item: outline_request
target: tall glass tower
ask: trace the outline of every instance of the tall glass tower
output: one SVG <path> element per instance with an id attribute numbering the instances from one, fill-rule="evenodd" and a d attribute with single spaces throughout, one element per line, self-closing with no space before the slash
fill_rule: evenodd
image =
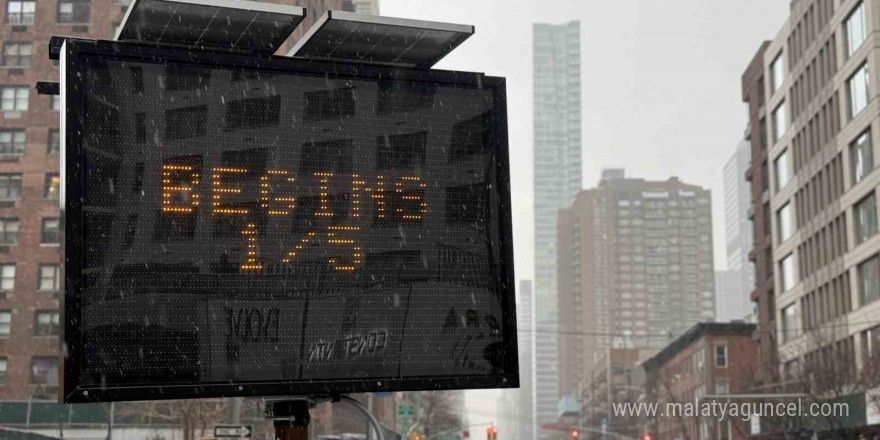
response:
<path id="1" fill-rule="evenodd" d="M 556 248 L 558 211 L 570 205 L 582 184 L 581 161 L 581 118 L 580 25 L 578 20 L 559 25 L 533 24 L 534 110 L 534 161 L 535 265 L 536 344 L 535 385 L 537 427 L 546 422 L 555 422 L 559 395 L 558 330 Z M 549 432 L 538 429 L 538 439 L 548 438 Z"/>
<path id="2" fill-rule="evenodd" d="M 571 204 L 582 183 L 580 51 L 580 29 L 578 20 L 560 25 L 534 24 L 533 56 L 534 82 L 534 149 L 535 281 L 537 313 L 538 322 L 555 318 L 557 314 L 556 287 L 556 227 L 558 210 Z"/>
<path id="3" fill-rule="evenodd" d="M 748 254 L 753 247 L 754 232 L 747 213 L 751 202 L 749 183 L 744 177 L 751 161 L 751 145 L 749 139 L 743 139 L 737 146 L 735 152 L 724 167 L 723 174 L 727 270 L 722 277 L 722 285 L 716 285 L 716 302 L 717 308 L 716 317 L 721 323 L 736 319 L 747 319 L 752 312 L 752 304 L 750 298 L 750 291 L 755 285 L 755 272 L 753 264 L 749 260 Z"/>

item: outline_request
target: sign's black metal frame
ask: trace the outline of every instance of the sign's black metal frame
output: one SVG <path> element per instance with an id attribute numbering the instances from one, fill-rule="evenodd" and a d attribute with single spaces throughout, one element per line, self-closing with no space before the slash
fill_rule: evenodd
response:
<path id="1" fill-rule="evenodd" d="M 62 139 L 61 169 L 63 182 L 61 206 L 65 238 L 64 278 L 62 391 L 59 398 L 65 403 L 244 396 L 277 396 L 425 390 L 435 390 L 519 387 L 516 328 L 511 207 L 505 79 L 480 73 L 383 67 L 363 64 L 298 60 L 294 58 L 259 56 L 218 51 L 198 51 L 128 42 L 67 39 L 61 49 Z M 82 55 L 99 56 L 122 60 L 185 64 L 208 67 L 259 69 L 263 71 L 338 78 L 428 81 L 457 87 L 491 89 L 500 119 L 495 127 L 493 154 L 498 180 L 493 196 L 498 198 L 498 224 L 501 259 L 497 281 L 501 294 L 501 305 L 504 312 L 502 331 L 504 356 L 502 372 L 491 375 L 472 375 L 409 377 L 340 378 L 335 380 L 268 381 L 148 384 L 85 386 L 81 381 L 82 355 L 81 324 L 84 257 L 83 197 L 86 186 L 86 157 L 82 149 L 83 123 L 79 116 L 83 109 L 84 77 L 77 61 Z"/>

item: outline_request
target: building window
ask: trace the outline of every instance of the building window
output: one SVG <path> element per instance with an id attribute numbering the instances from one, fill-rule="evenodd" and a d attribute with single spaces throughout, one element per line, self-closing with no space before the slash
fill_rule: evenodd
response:
<path id="1" fill-rule="evenodd" d="M 30 25 L 34 23 L 35 11 L 35 1 L 33 0 L 18 1 L 14 0 L 8 1 L 7 16 L 7 22 L 14 25 Z"/>
<path id="2" fill-rule="evenodd" d="M 770 67 L 771 91 L 774 92 L 780 88 L 784 80 L 784 59 L 783 54 L 781 51 L 776 57 L 772 63 Z"/>
<path id="3" fill-rule="evenodd" d="M 47 173 L 45 177 L 45 192 L 44 196 L 48 199 L 58 199 L 60 192 L 60 178 L 58 173 Z"/>
<path id="4" fill-rule="evenodd" d="M 768 168 L 767 162 L 762 162 L 760 171 L 761 179 L 760 177 L 761 185 L 761 193 L 763 194 L 764 191 L 767 191 L 770 186 Z"/>
<path id="5" fill-rule="evenodd" d="M 868 104 L 870 99 L 869 88 L 869 78 L 867 63 L 861 66 L 847 81 L 847 88 L 849 103 L 849 117 L 852 118 L 858 115 Z"/>
<path id="6" fill-rule="evenodd" d="M 880 298 L 880 255 L 875 255 L 858 266 L 857 270 L 858 274 L 859 294 L 861 302 L 860 306 L 866 305 Z"/>
<path id="7" fill-rule="evenodd" d="M 20 155 L 24 153 L 26 142 L 26 130 L 16 129 L 18 130 L 0 130 L 0 155 Z"/>
<path id="8" fill-rule="evenodd" d="M 857 183 L 864 179 L 874 169 L 873 160 L 872 141 L 870 128 L 864 132 L 854 141 L 850 145 L 850 153 L 853 183 Z"/>
<path id="9" fill-rule="evenodd" d="M 778 191 L 785 187 L 791 181 L 791 176 L 789 158 L 788 150 L 786 150 L 778 156 L 774 162 L 774 166 L 776 189 Z"/>
<path id="10" fill-rule="evenodd" d="M 715 394 L 718 395 L 726 395 L 730 393 L 730 386 L 729 382 L 723 381 L 717 381 L 715 387 L 716 389 Z"/>
<path id="11" fill-rule="evenodd" d="M 21 174 L 0 174 L 0 199 L 18 199 L 21 194 L 21 189 L 22 179 Z"/>
<path id="12" fill-rule="evenodd" d="M 794 254 L 789 254 L 781 260 L 780 265 L 781 282 L 782 282 L 781 288 L 782 292 L 786 292 L 795 286 L 794 259 Z"/>
<path id="13" fill-rule="evenodd" d="M 91 4 L 91 0 L 59 0 L 58 5 L 58 11 L 57 22 L 62 24 L 79 23 L 88 23 L 90 19 Z"/>
<path id="14" fill-rule="evenodd" d="M 41 244 L 59 244 L 59 228 L 60 226 L 58 218 L 43 218 L 42 223 Z"/>
<path id="15" fill-rule="evenodd" d="M 798 337 L 800 333 L 799 316 L 796 304 L 792 303 L 792 304 L 782 309 L 782 322 L 783 342 L 788 342 Z"/>
<path id="16" fill-rule="evenodd" d="M 37 384 L 55 386 L 58 384 L 58 357 L 33 357 L 31 361 L 31 384 Z"/>
<path id="17" fill-rule="evenodd" d="M 726 368 L 728 365 L 728 349 L 727 345 L 716 345 L 715 348 L 715 366 L 721 368 Z"/>
<path id="18" fill-rule="evenodd" d="M 3 65 L 9 67 L 31 67 L 32 50 L 32 46 L 31 42 L 5 42 L 3 50 Z"/>
<path id="19" fill-rule="evenodd" d="M 35 319 L 34 336 L 56 336 L 60 334 L 60 313 L 55 310 L 38 310 L 36 313 Z"/>
<path id="20" fill-rule="evenodd" d="M 14 263 L 6 263 L 4 264 L 0 264 L 0 291 L 11 291 L 14 289 L 15 281 L 15 277 L 16 267 Z"/>
<path id="21" fill-rule="evenodd" d="M 60 288 L 60 266 L 56 264 L 40 264 L 39 271 L 38 290 L 43 291 L 58 291 Z"/>
<path id="22" fill-rule="evenodd" d="M 861 200 L 854 206 L 855 228 L 855 240 L 857 245 L 862 243 L 874 236 L 877 232 L 878 227 L 877 222 L 877 212 L 875 195 L 873 192 Z"/>
<path id="23" fill-rule="evenodd" d="M 59 129 L 55 128 L 50 128 L 49 130 L 47 154 L 59 154 L 60 150 L 60 134 Z"/>
<path id="24" fill-rule="evenodd" d="M 11 322 L 12 314 L 10 310 L 2 310 L 0 313 L 0 336 L 6 337 L 10 335 L 11 331 Z"/>
<path id="25" fill-rule="evenodd" d="M 0 218 L 0 244 L 5 245 L 13 245 L 17 244 L 20 225 L 19 218 Z"/>
<path id="26" fill-rule="evenodd" d="M 761 148 L 766 148 L 768 144 L 767 122 L 765 117 L 762 117 L 759 122 L 760 144 Z"/>
<path id="27" fill-rule="evenodd" d="M 50 104 L 51 110 L 57 111 L 60 110 L 61 100 L 61 96 L 59 95 L 53 95 L 49 98 L 51 98 L 51 102 Z"/>
<path id="28" fill-rule="evenodd" d="M 787 241 L 793 234 L 794 230 L 791 203 L 786 203 L 782 208 L 777 211 L 777 217 L 779 240 L 780 243 Z"/>
<path id="29" fill-rule="evenodd" d="M 0 87 L 0 110 L 7 111 L 24 111 L 28 110 L 29 87 L 6 87 Z"/>
<path id="30" fill-rule="evenodd" d="M 857 6 L 846 19 L 844 24 L 846 43 L 847 57 L 852 56 L 855 51 L 860 47 L 865 40 L 867 34 L 866 17 L 864 3 L 860 2 Z"/>
<path id="31" fill-rule="evenodd" d="M 783 100 L 772 113 L 773 137 L 774 142 L 778 142 L 787 130 L 787 119 L 785 102 Z"/>
<path id="32" fill-rule="evenodd" d="M 0 384 L 5 384 L 6 382 L 7 368 L 7 358 L 5 357 L 0 357 Z"/>
<path id="33" fill-rule="evenodd" d="M 356 3 L 354 6 L 355 12 L 359 14 L 372 14 L 372 7 L 371 3 Z"/>
<path id="34" fill-rule="evenodd" d="M 864 359 L 867 360 L 875 359 L 880 360 L 880 326 L 876 326 L 868 330 L 867 330 L 862 333 L 862 340 Z"/>

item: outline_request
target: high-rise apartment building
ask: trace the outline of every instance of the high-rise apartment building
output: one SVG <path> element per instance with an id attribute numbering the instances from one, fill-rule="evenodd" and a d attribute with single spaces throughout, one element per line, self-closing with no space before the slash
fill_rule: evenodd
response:
<path id="1" fill-rule="evenodd" d="M 520 388 L 517 392 L 518 408 L 518 414 L 516 418 L 518 425 L 519 440 L 535 440 L 537 435 L 535 420 L 536 409 L 535 382 L 534 374 L 535 368 L 535 305 L 534 292 L 531 280 L 522 280 L 520 283 L 517 307 L 518 348 L 519 354 Z"/>
<path id="2" fill-rule="evenodd" d="M 34 88 L 37 81 L 59 81 L 59 65 L 48 58 L 49 37 L 66 35 L 79 38 L 112 39 L 123 18 L 130 0 L 5 0 L 0 3 L 6 18 L 0 25 L 2 52 L 0 75 L 0 214 L 0 384 L 0 400 L 56 397 L 59 377 L 60 296 L 62 289 L 59 231 L 63 226 L 59 220 L 59 100 L 54 96 L 37 95 Z M 295 1 L 276 0 L 272 3 L 300 4 L 309 8 L 308 16 L 314 18 L 328 9 L 343 9 L 342 0 L 305 0 L 305 4 Z"/>
<path id="3" fill-rule="evenodd" d="M 520 409 L 519 405 L 521 403 L 515 390 L 501 390 L 496 402 L 496 413 L 497 421 L 495 426 L 499 431 L 503 437 L 516 438 L 516 439 L 525 438 L 520 432 L 521 424 L 519 418 Z"/>
<path id="4" fill-rule="evenodd" d="M 48 41 L 52 35 L 69 35 L 82 38 L 113 38 L 116 26 L 122 19 L 126 5 L 114 0 L 56 0 L 50 1 L 8 0 L 1 3 L 6 20 L 0 25 L 0 39 L 3 45 L 2 68 L 0 72 L 0 94 L 2 98 L 2 116 L 0 124 L 0 227 L 3 231 L 0 252 L 0 290 L 0 376 L 5 384 L 0 389 L 0 399 L 52 398 L 56 397 L 59 375 L 60 299 L 62 288 L 59 233 L 62 226 L 59 220 L 59 100 L 54 96 L 36 95 L 34 87 L 37 81 L 58 81 L 58 64 L 48 58 Z"/>
<path id="5" fill-rule="evenodd" d="M 535 373 L 537 424 L 556 421 L 558 399 L 560 394 L 558 363 L 556 257 L 556 221 L 558 210 L 570 204 L 582 184 L 581 171 L 582 147 L 581 142 L 580 25 L 576 20 L 562 25 L 534 24 L 533 29 L 534 108 L 534 166 L 535 276 L 536 368 Z M 539 438 L 547 438 L 551 432 L 538 430 Z"/>
<path id="6" fill-rule="evenodd" d="M 751 159 L 751 149 L 749 140 L 750 130 L 747 130 L 746 138 L 738 143 L 734 153 L 723 168 L 725 246 L 727 267 L 716 284 L 716 318 L 720 321 L 741 320 L 752 314 L 752 308 L 749 294 L 754 284 L 755 276 L 753 267 L 747 258 L 752 247 L 753 236 L 752 227 L 747 215 L 750 204 L 750 189 L 745 177 Z"/>
<path id="7" fill-rule="evenodd" d="M 792 2 L 790 17 L 763 53 L 760 72 L 751 72 L 752 76 L 764 76 L 767 157 L 768 183 L 755 192 L 755 199 L 764 201 L 764 219 L 772 238 L 771 265 L 774 275 L 768 310 L 775 318 L 776 342 L 784 376 L 810 366 L 833 350 L 833 359 L 844 361 L 834 374 L 844 378 L 880 361 L 880 237 L 878 233 L 877 205 L 880 174 L 876 170 L 879 155 L 874 140 L 880 137 L 880 108 L 876 102 L 880 85 L 874 72 L 880 53 L 880 23 L 876 19 L 880 11 L 876 2 L 857 0 L 801 0 Z"/>
<path id="8" fill-rule="evenodd" d="M 535 329 L 535 368 L 534 372 L 535 400 L 535 427 L 538 439 L 548 439 L 553 438 L 553 431 L 544 430 L 541 426 L 547 423 L 555 423 L 558 415 L 558 405 L 560 393 L 559 376 L 558 349 L 559 339 L 567 337 L 559 333 L 555 322 L 545 320 L 536 322 Z"/>
<path id="9" fill-rule="evenodd" d="M 580 40 L 580 22 L 574 21 L 562 25 L 535 24 L 533 28 L 534 110 L 534 196 L 535 228 L 535 284 L 537 315 L 538 322 L 556 317 L 556 221 L 558 210 L 570 204 L 582 184 L 581 105 Z"/>
<path id="10" fill-rule="evenodd" d="M 498 427 L 503 437 L 525 440 L 534 440 L 537 434 L 535 430 L 535 415 L 536 405 L 534 368 L 535 356 L 534 292 L 530 280 L 521 280 L 517 294 L 517 309 L 518 353 L 520 384 L 520 388 L 513 390 L 502 390 L 497 402 Z"/>
<path id="11" fill-rule="evenodd" d="M 561 387 L 572 389 L 583 386 L 593 363 L 610 348 L 661 349 L 697 322 L 713 321 L 715 313 L 711 199 L 709 190 L 682 182 L 674 177 L 662 182 L 623 177 L 623 173 L 607 171 L 597 188 L 579 192 L 572 206 L 560 211 L 558 241 Z"/>

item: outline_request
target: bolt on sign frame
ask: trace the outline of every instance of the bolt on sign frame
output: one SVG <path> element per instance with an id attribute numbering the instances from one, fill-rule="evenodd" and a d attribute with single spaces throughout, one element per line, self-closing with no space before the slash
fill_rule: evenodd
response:
<path id="1" fill-rule="evenodd" d="M 60 48 L 62 123 L 62 215 L 65 221 L 65 273 L 62 400 L 67 403 L 105 401 L 240 396 L 319 395 L 364 392 L 518 387 L 518 375 L 505 80 L 483 74 L 265 56 L 130 42 L 66 39 Z"/>

